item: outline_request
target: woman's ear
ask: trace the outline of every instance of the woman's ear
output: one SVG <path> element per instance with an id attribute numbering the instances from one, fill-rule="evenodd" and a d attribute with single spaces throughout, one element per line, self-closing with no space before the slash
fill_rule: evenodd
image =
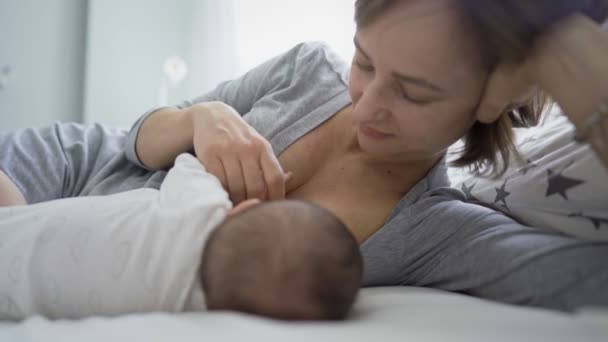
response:
<path id="1" fill-rule="evenodd" d="M 229 211 L 227 215 L 233 215 L 251 207 L 252 207 L 261 203 L 262 202 L 258 199 L 252 198 L 254 199 L 249 199 L 241 202 L 236 206 Z"/>
<path id="2" fill-rule="evenodd" d="M 482 123 L 489 124 L 497 120 L 511 106 L 518 103 L 526 103 L 531 99 L 535 92 L 535 84 L 532 80 L 532 73 L 529 63 L 524 62 L 519 64 L 505 63 L 498 65 L 490 74 L 486 82 L 485 89 L 476 112 L 476 120 Z"/>

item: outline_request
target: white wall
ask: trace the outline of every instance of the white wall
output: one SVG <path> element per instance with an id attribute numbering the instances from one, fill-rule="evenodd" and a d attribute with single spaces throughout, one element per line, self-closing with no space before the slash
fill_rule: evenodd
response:
<path id="1" fill-rule="evenodd" d="M 231 0 L 234 4 L 234 16 L 238 67 L 240 72 L 246 71 L 262 62 L 270 57 L 281 53 L 303 41 L 324 41 L 346 60 L 350 60 L 354 51 L 353 37 L 355 32 L 354 15 L 354 0 L 317 0 L 297 1 L 275 0 Z"/>
<path id="2" fill-rule="evenodd" d="M 346 59 L 350 59 L 353 51 L 352 38 L 354 31 L 353 14 L 354 0 L 316 0 L 300 1 L 268 0 L 90 0 L 87 55 L 85 110 L 85 121 L 90 122 L 96 121 L 115 126 L 128 127 L 144 112 L 158 104 L 163 60 L 172 55 L 181 55 L 189 65 L 189 73 L 187 79 L 169 93 L 169 103 L 173 104 L 185 99 L 195 97 L 214 88 L 221 81 L 233 78 L 265 60 L 305 40 L 325 40 L 337 49 Z"/>
<path id="3" fill-rule="evenodd" d="M 111 126 L 128 127 L 145 111 L 158 105 L 163 63 L 170 55 L 181 55 L 189 65 L 189 75 L 180 85 L 169 92 L 168 102 L 173 103 L 199 95 L 211 89 L 220 81 L 236 77 L 248 69 L 304 40 L 326 40 L 348 60 L 352 54 L 353 14 L 354 0 L 321 0 L 295 1 L 273 0 L 0 0 L 0 72 L 4 65 L 11 65 L 12 75 L 7 87 L 0 91 L 0 132 L 21 127 L 46 125 L 56 120 L 69 121 L 100 122 Z"/>
<path id="4" fill-rule="evenodd" d="M 10 66 L 12 73 L 6 88 L 0 91 L 0 132 L 23 127 L 46 125 L 56 120 L 67 121 L 80 121 L 82 116 L 82 102 L 84 50 L 86 19 L 86 0 L 0 0 L 0 70 L 6 65 Z"/>
<path id="5" fill-rule="evenodd" d="M 187 98 L 192 98 L 202 94 L 214 88 L 218 82 L 236 77 L 240 71 L 237 67 L 238 62 L 237 53 L 237 34 L 236 30 L 234 0 L 195 0 L 190 19 L 192 23 L 190 34 L 191 43 L 190 66 L 190 74 L 187 84 Z M 257 0 L 245 0 L 254 2 Z"/>
<path id="6" fill-rule="evenodd" d="M 89 28 L 88 32 L 85 98 L 85 122 L 101 122 L 112 126 L 127 127 L 146 110 L 157 105 L 163 62 L 170 55 L 180 55 L 189 61 L 192 0 L 90 0 L 89 9 Z M 178 88 L 170 94 L 170 102 L 180 99 L 185 95 L 184 89 Z"/>

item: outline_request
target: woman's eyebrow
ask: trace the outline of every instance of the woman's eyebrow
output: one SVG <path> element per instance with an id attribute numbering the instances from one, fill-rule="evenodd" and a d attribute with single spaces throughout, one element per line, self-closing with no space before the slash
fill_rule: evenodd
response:
<path id="1" fill-rule="evenodd" d="M 393 76 L 403 82 L 426 88 L 435 92 L 445 92 L 442 88 L 423 78 L 393 72 Z M 369 56 L 361 46 L 356 36 L 355 36 L 353 41 L 356 48 L 365 58 L 371 60 Z"/>

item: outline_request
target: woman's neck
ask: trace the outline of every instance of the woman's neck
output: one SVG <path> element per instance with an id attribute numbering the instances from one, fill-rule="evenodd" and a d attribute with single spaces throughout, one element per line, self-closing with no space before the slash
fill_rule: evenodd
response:
<path id="1" fill-rule="evenodd" d="M 444 155 L 440 154 L 431 158 L 421 159 L 403 155 L 397 155 L 390 157 L 381 158 L 371 155 L 362 149 L 359 143 L 356 127 L 350 115 L 350 107 L 347 107 L 345 112 L 339 114 L 334 131 L 337 133 L 333 152 L 335 158 L 348 158 L 354 163 L 358 164 L 364 172 L 375 176 L 374 178 L 380 179 L 391 184 L 394 188 L 400 192 L 406 192 L 425 176 Z"/>

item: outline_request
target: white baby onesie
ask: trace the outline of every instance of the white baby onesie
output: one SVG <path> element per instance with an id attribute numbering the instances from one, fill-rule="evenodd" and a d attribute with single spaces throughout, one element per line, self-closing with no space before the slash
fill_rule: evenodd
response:
<path id="1" fill-rule="evenodd" d="M 69 198 L 27 206 L 0 208 L 0 320 L 18 320 L 34 315 L 43 315 L 50 318 L 81 318 L 93 315 L 111 316 L 139 312 L 201 310 L 205 308 L 204 298 L 196 274 L 204 244 L 209 234 L 226 216 L 232 205 L 217 178 L 206 172 L 204 167 L 193 155 L 181 154 L 159 189 L 139 189 L 108 196 Z"/>

